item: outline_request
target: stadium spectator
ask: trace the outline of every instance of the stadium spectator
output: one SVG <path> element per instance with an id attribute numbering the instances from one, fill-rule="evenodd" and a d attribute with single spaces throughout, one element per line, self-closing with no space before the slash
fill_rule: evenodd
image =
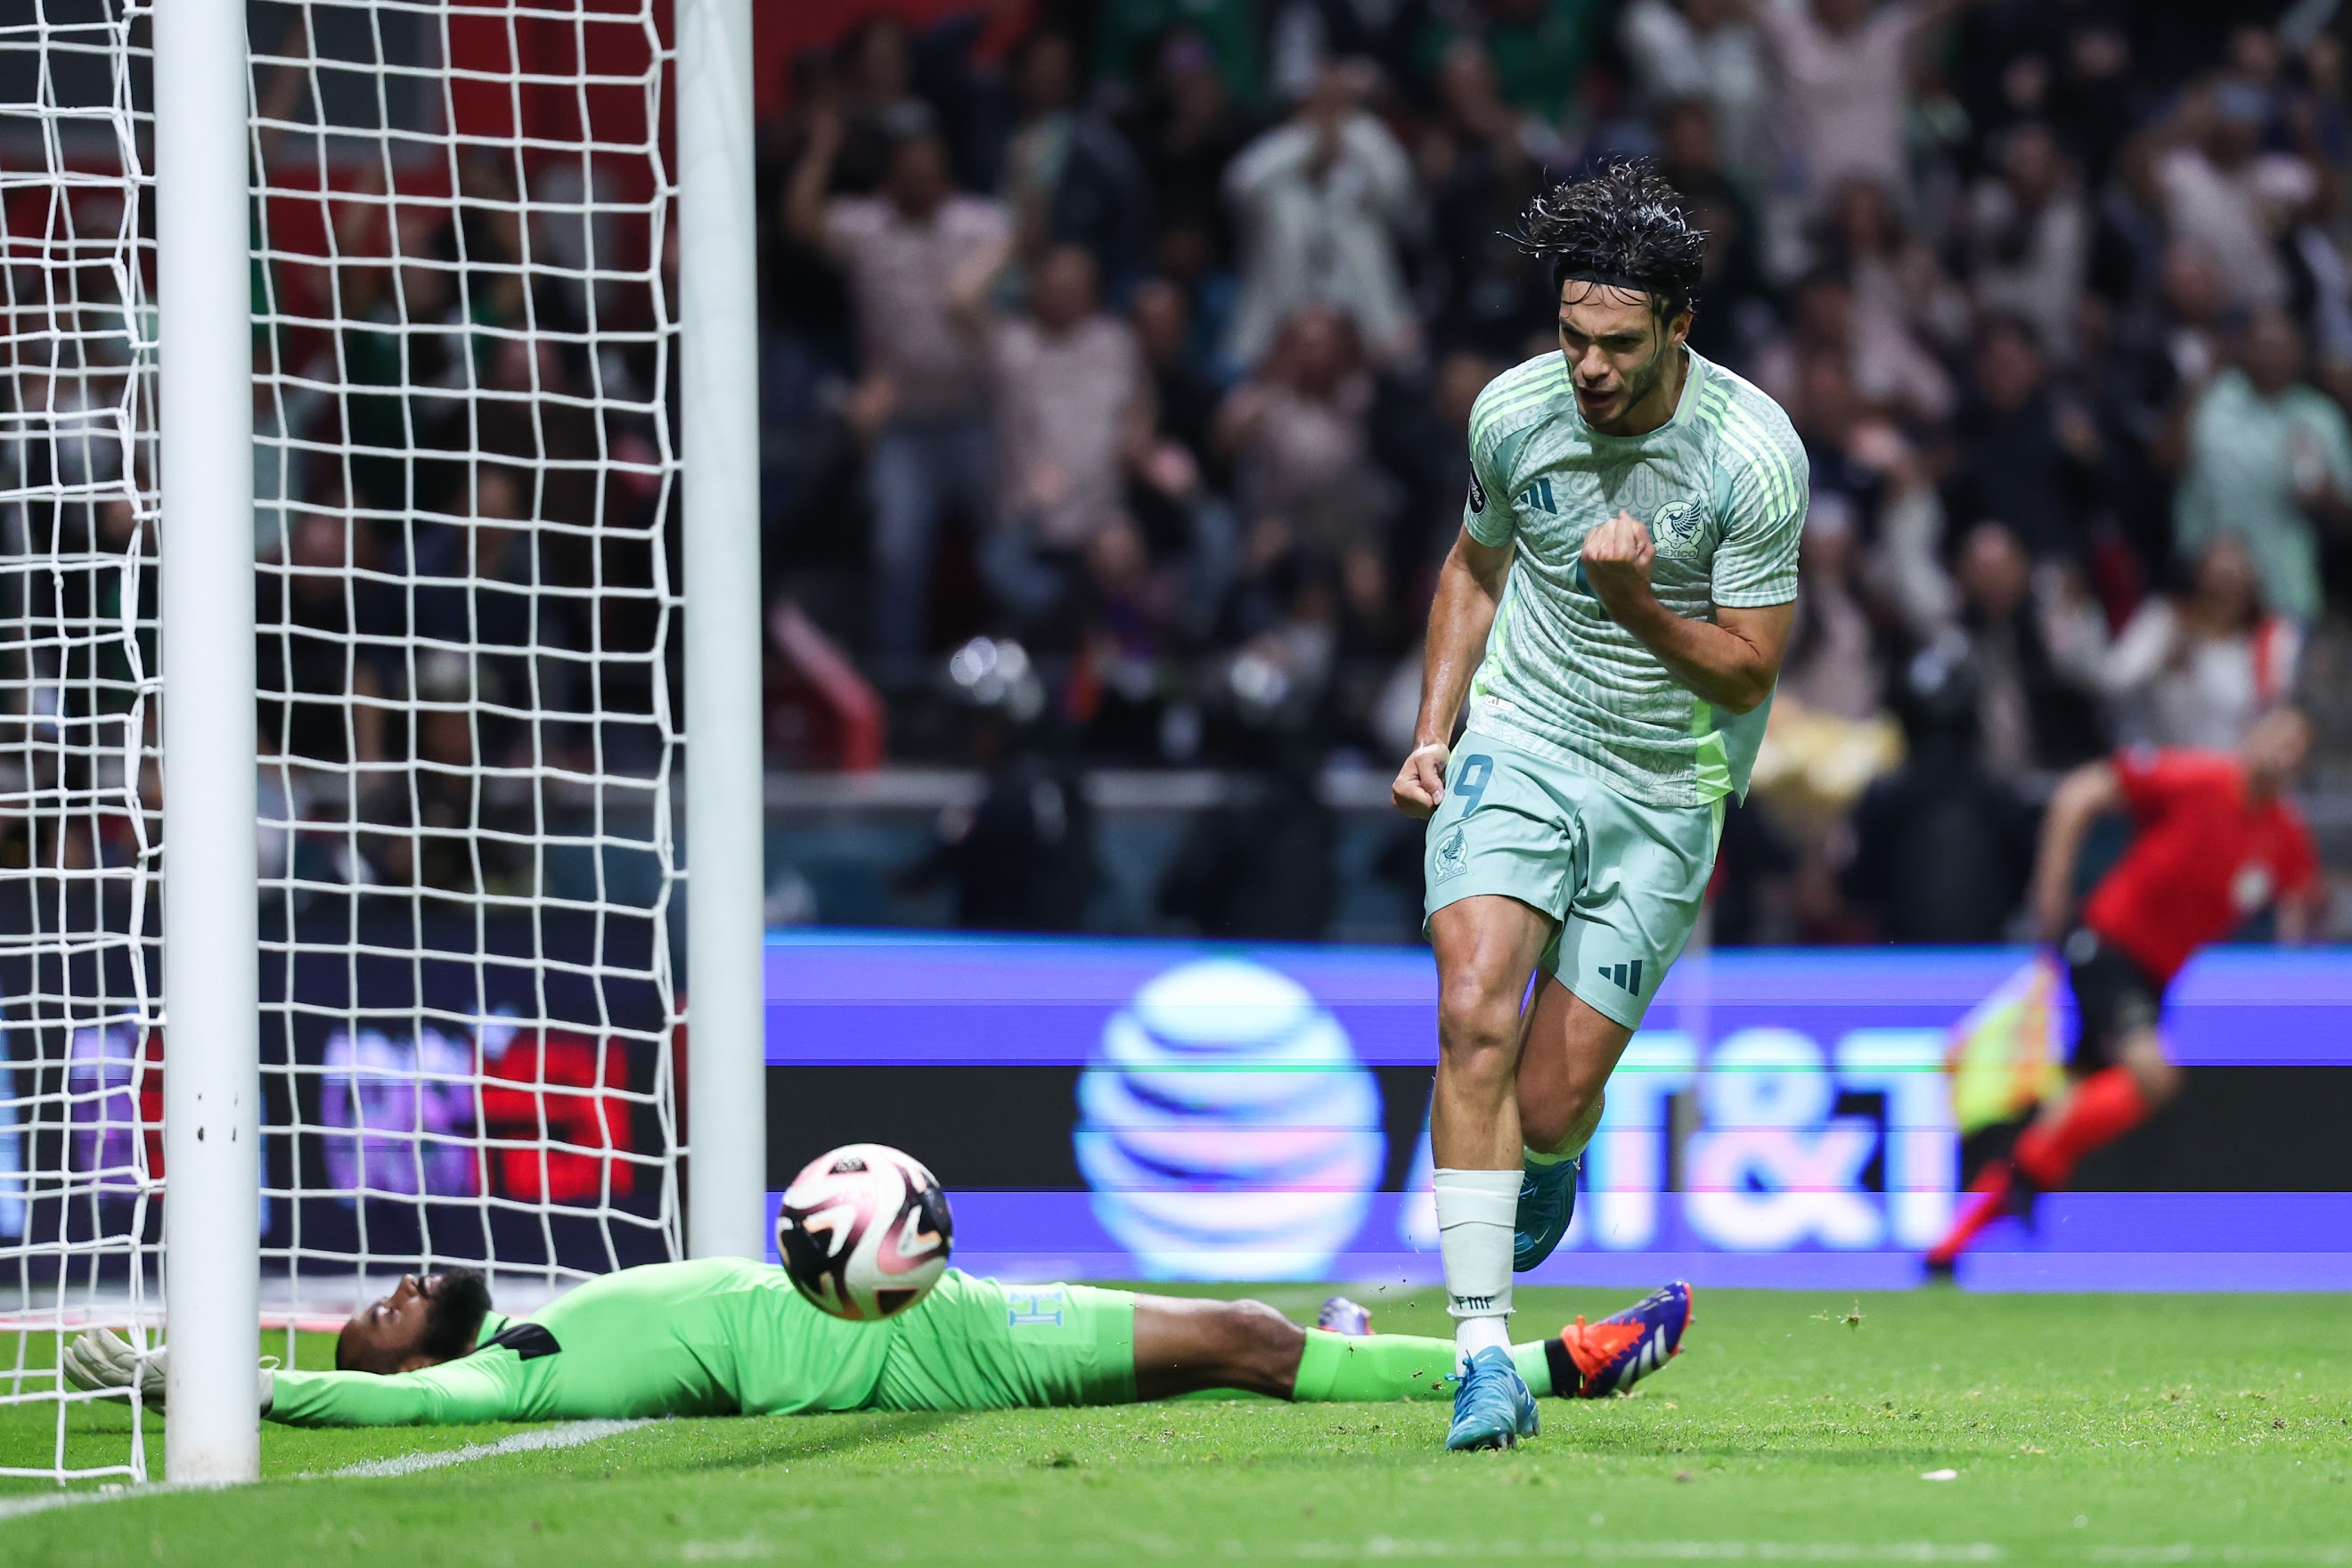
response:
<path id="1" fill-rule="evenodd" d="M 2131 133 L 2136 116 L 2134 61 L 2133 11 L 2128 0 L 2069 0 L 2062 5 L 1979 5 L 1966 13 L 1956 30 L 1952 79 L 1957 100 L 1988 141 L 1998 141 L 2021 122 L 2046 122 L 2080 158 L 2094 187 L 2105 179 L 2121 140 Z"/>
<path id="2" fill-rule="evenodd" d="M 2154 595 L 2145 602 L 2108 650 L 2101 667 L 2102 684 L 2117 714 L 2117 740 L 2122 743 L 2235 752 L 2259 715 L 2286 700 L 2294 689 L 2303 637 L 2296 623 L 2265 611 L 2252 561 L 2239 538 L 2224 532 L 2209 542 L 2198 561 L 2190 589 L 2181 595 Z"/>
<path id="3" fill-rule="evenodd" d="M 958 194 L 950 184 L 946 144 L 934 131 L 913 130 L 895 142 L 879 197 L 826 197 L 827 183 L 845 133 L 838 120 L 816 120 L 788 194 L 788 224 L 797 239 L 830 257 L 851 284 L 867 391 L 881 409 L 868 468 L 874 505 L 874 646 L 888 656 L 919 653 L 927 625 L 931 545 L 950 508 L 961 506 L 973 521 L 988 516 L 992 503 L 991 437 L 984 408 L 988 374 L 985 346 L 970 306 L 1001 266 L 1013 236 L 1006 214 L 997 204 Z"/>
<path id="4" fill-rule="evenodd" d="M 1767 2 L 1751 6 L 1751 13 L 1770 47 L 1777 74 L 1773 121 L 1779 128 L 1806 204 L 1818 207 L 1844 182 L 1858 178 L 1901 189 L 1908 181 L 1905 153 L 1910 60 L 1915 38 L 1972 0 L 1904 0 L 1874 8 L 1871 0 L 1805 0 L 1804 5 Z"/>
<path id="5" fill-rule="evenodd" d="M 1263 60 L 1262 35 L 1254 0 L 1098 0 L 1092 16 L 1096 74 L 1106 81 L 1129 80 L 1142 74 L 1148 47 L 1184 36 L 1195 39 L 1226 99 L 1246 106 L 1259 98 Z"/>
<path id="6" fill-rule="evenodd" d="M 2315 622 L 2321 608 L 2319 573 L 2320 529 L 2352 522 L 2352 436 L 2340 405 L 2303 381 L 2305 360 L 2302 332 L 2284 310 L 2258 311 L 2247 330 L 2242 364 L 2221 371 L 2199 400 L 2189 422 L 2186 458 L 2175 509 L 2176 543 L 2189 554 L 2223 531 L 2239 534 L 2253 562 L 2264 600 L 2300 623 Z"/>
<path id="7" fill-rule="evenodd" d="M 998 601 L 1022 620 L 1044 616 L 1065 595 L 1076 561 L 1120 510 L 1127 466 L 1147 457 L 1154 423 L 1150 381 L 1131 326 L 1100 309 L 1096 265 L 1086 250 L 1072 243 L 1045 251 L 1033 269 L 1027 313 L 977 325 L 990 339 L 993 370 L 999 498 L 994 528 L 983 550 L 982 567 Z"/>
<path id="8" fill-rule="evenodd" d="M 1375 426 L 1380 456 L 1388 472 L 1400 482 L 1402 513 L 1390 556 L 1410 603 L 1422 603 L 1434 584 L 1434 571 L 1457 534 L 1469 474 L 1462 436 L 1478 394 L 1507 363 L 1467 350 L 1456 350 L 1438 360 L 1427 399 L 1394 400 L 1377 412 L 1386 416 Z M 1417 691 L 1420 667 L 1416 649 L 1411 679 Z"/>
<path id="9" fill-rule="evenodd" d="M 1065 762 L 1044 753 L 1019 717 L 994 704 L 982 711 L 972 742 L 986 784 L 975 805 L 943 815 L 932 850 L 899 874 L 901 887 L 919 891 L 944 882 L 952 891 L 956 923 L 965 929 L 1017 931 L 1081 930 L 1097 877 L 1093 808 Z"/>
<path id="10" fill-rule="evenodd" d="M 875 195 L 887 183 L 898 143 L 908 135 L 932 128 L 946 134 L 961 179 L 976 184 L 989 172 L 990 138 L 979 133 L 987 116 L 976 100 L 981 96 L 967 67 L 967 56 L 981 29 L 976 16 L 950 16 L 918 33 L 892 10 L 871 11 L 851 26 L 835 51 L 826 82 L 827 110 L 842 126 L 842 141 L 832 189 L 839 195 Z"/>
<path id="11" fill-rule="evenodd" d="M 480 756 L 488 766 L 528 766 L 532 760 L 534 741 L 550 752 L 554 738 L 541 720 L 581 711 L 576 658 L 564 657 L 588 640 L 567 624 L 568 599 L 541 592 L 550 580 L 548 534 L 531 527 L 524 471 L 485 465 L 476 487 L 472 518 L 429 576 L 420 575 L 413 593 L 415 630 L 430 648 L 457 656 L 456 676 L 474 682 L 470 700 L 482 705 Z"/>
<path id="12" fill-rule="evenodd" d="M 1182 290 L 1170 279 L 1154 278 L 1139 283 L 1131 294 L 1128 315 L 1150 379 L 1157 436 L 1181 447 L 1196 466 L 1206 460 L 1211 448 L 1211 433 L 1219 396 L 1216 388 L 1201 370 L 1193 354 L 1190 305 Z"/>
<path id="13" fill-rule="evenodd" d="M 1884 677 L 1878 662 L 1875 634 L 1857 581 L 1860 522 L 1854 508 L 1843 496 L 1815 490 L 1801 546 L 1801 576 L 1806 589 L 1793 621 L 1778 690 L 1793 703 L 1845 721 L 1866 721 L 1881 711 Z"/>
<path id="14" fill-rule="evenodd" d="M 1810 465 L 1811 504 L 1817 513 L 1826 507 L 1851 520 L 1857 533 L 1858 571 L 1875 621 L 1900 630 L 1920 642 L 1948 621 L 1955 602 L 1952 586 L 1939 562 L 1945 519 L 1940 499 L 1916 451 L 1893 423 L 1863 408 L 1843 358 L 1824 352 L 1806 358 L 1796 398 L 1788 407 L 1806 447 Z"/>
<path id="15" fill-rule="evenodd" d="M 2169 470 L 2179 467 L 2184 420 L 2190 405 L 2221 365 L 2225 350 L 2221 326 L 2223 306 L 2220 272 L 2210 257 L 2183 239 L 2167 245 L 2152 297 L 2123 323 L 2108 363 L 2108 395 L 2114 421 L 2140 445 L 2149 465 Z"/>
<path id="16" fill-rule="evenodd" d="M 2037 571 L 2016 532 L 2000 521 L 1987 521 L 1971 529 L 1962 542 L 1956 574 L 1961 595 L 1959 623 L 1977 675 L 1979 745 L 1987 764 L 2012 777 L 2072 763 L 2100 750 L 2100 726 L 2089 695 L 2096 676 L 2098 627 L 2095 610 L 2068 592 L 2062 567 Z"/>
<path id="17" fill-rule="evenodd" d="M 2264 90 L 2244 80 L 2228 80 L 2189 96 L 2173 123 L 2158 132 L 2170 144 L 2158 158 L 2156 173 L 2168 225 L 2175 237 L 2191 241 L 2218 261 L 2227 300 L 2242 310 L 2278 306 L 2287 299 L 2288 276 L 2276 245 L 2288 216 L 2315 195 L 2315 174 L 2298 156 L 2262 147 L 2270 102 Z"/>
<path id="18" fill-rule="evenodd" d="M 1992 317 L 1980 325 L 1975 347 L 1972 384 L 1955 427 L 1967 461 L 1947 503 L 1958 516 L 1995 517 L 2005 522 L 2037 562 L 2086 563 L 2090 552 L 2090 525 L 2100 505 L 2105 454 L 2095 419 L 2072 395 L 2053 390 L 2033 328 L 2015 318 Z"/>
<path id="19" fill-rule="evenodd" d="M 1396 236 L 1415 194 L 1411 163 L 1391 132 L 1364 107 L 1371 75 L 1360 62 L 1326 67 L 1292 118 L 1246 146 L 1227 169 L 1224 189 L 1239 220 L 1242 293 L 1226 347 L 1236 363 L 1254 365 L 1273 345 L 1286 321 L 1308 305 L 1327 306 L 1346 313 L 1372 353 L 1392 361 L 1411 352 L 1420 337 L 1404 282 Z"/>
<path id="20" fill-rule="evenodd" d="M 2077 352 L 2092 226 L 2087 206 L 2053 135 L 2046 126 L 2028 121 L 2006 132 L 1998 176 L 1980 179 L 1971 195 L 1966 228 L 1973 259 L 1975 301 L 1981 311 L 2012 316 L 2030 323 L 2051 361 L 2068 363 Z"/>
<path id="21" fill-rule="evenodd" d="M 1234 465 L 1249 561 L 1261 573 L 1293 556 L 1331 563 L 1352 554 L 1381 559 L 1394 497 L 1374 461 L 1367 422 L 1374 391 L 1351 321 L 1328 307 L 1310 306 L 1286 322 L 1259 375 L 1230 393 L 1216 417 L 1217 449 Z"/>
<path id="22" fill-rule="evenodd" d="M 1769 172 L 1769 113 L 1772 86 L 1765 45 L 1741 0 L 1632 0 L 1621 16 L 1618 37 L 1646 110 L 1663 121 L 1688 105 L 1703 108 L 1727 154 L 1727 164 L 1739 178 L 1753 183 Z"/>
<path id="23" fill-rule="evenodd" d="M 1149 75 L 1122 125 L 1139 159 L 1149 192 L 1155 251 L 1160 237 L 1171 233 L 1192 234 L 1213 255 L 1226 256 L 1234 248 L 1231 224 L 1223 192 L 1223 171 L 1249 139 L 1249 126 L 1218 70 L 1213 48 L 1202 34 L 1188 27 L 1170 33 L 1155 49 Z"/>
<path id="24" fill-rule="evenodd" d="M 1046 29 L 1025 37 L 1010 65 L 1020 116 L 1004 159 L 1002 196 L 1014 219 L 1017 254 L 1027 262 L 1053 245 L 1083 246 L 1105 277 L 1120 283 L 1141 260 L 1149 222 L 1149 194 L 1136 153 L 1105 116 L 1077 104 L 1076 49 L 1066 35 Z"/>
<path id="25" fill-rule="evenodd" d="M 1905 220 L 1885 187 L 1858 179 L 1843 184 L 1822 226 L 1822 237 L 1817 247 L 1829 265 L 1843 272 L 1853 287 L 1855 310 L 1864 321 L 1864 334 L 1902 334 L 1930 352 L 1948 354 L 1966 342 L 1971 325 L 1969 298 L 1947 271 L 1936 252 Z"/>
<path id="26" fill-rule="evenodd" d="M 1980 700 L 1976 671 L 1962 640 L 1948 637 L 1929 645 L 1909 662 L 1895 707 L 1904 728 L 1907 752 L 1901 768 L 1871 783 L 1853 813 L 1852 854 L 1840 876 L 1841 891 L 1867 920 L 1872 935 L 1895 943 L 1980 944 L 2004 940 L 2031 876 L 2036 815 L 2007 775 L 1984 762 L 1978 742 Z"/>
<path id="27" fill-rule="evenodd" d="M 1936 427 L 1950 416 L 1956 397 L 1949 375 L 1900 318 L 1888 310 L 1858 309 L 1853 280 L 1836 267 L 1822 267 L 1798 283 L 1787 328 L 1760 349 L 1753 371 L 1758 384 L 1785 405 L 1795 400 L 1801 364 L 1809 354 L 1827 353 L 1843 360 L 1856 390 L 1866 405 L 1918 428 Z"/>
<path id="28" fill-rule="evenodd" d="M 1471 345 L 1512 359 L 1521 357 L 1531 327 L 1539 327 L 1539 318 L 1531 317 L 1519 280 L 1524 260 L 1513 237 L 1519 214 L 1536 193 L 1543 170 L 1559 164 L 1565 152 L 1548 124 L 1506 103 L 1499 94 L 1494 61 L 1480 41 L 1464 37 L 1448 46 L 1435 70 L 1436 107 L 1415 147 L 1418 174 L 1429 205 L 1429 231 L 1441 241 L 1429 248 L 1423 297 L 1429 301 L 1432 329 L 1444 342 Z"/>
<path id="29" fill-rule="evenodd" d="M 1497 67 L 1500 89 L 1506 101 L 1565 130 L 1573 129 L 1582 106 L 1580 96 L 1598 38 L 1605 36 L 1604 7 L 1591 0 L 1482 0 L 1454 12 L 1454 29 L 1482 37 Z"/>
<path id="30" fill-rule="evenodd" d="M 1768 330 L 1771 315 L 1760 250 L 1762 233 L 1757 211 L 1741 182 L 1727 172 L 1719 154 L 1723 141 L 1706 103 L 1687 99 L 1664 110 L 1662 119 L 1659 160 L 1662 173 L 1680 194 L 1709 237 L 1699 294 L 1705 307 L 1694 318 L 1689 342 L 1695 352 L 1738 369 L 1746 367 L 1753 342 Z"/>

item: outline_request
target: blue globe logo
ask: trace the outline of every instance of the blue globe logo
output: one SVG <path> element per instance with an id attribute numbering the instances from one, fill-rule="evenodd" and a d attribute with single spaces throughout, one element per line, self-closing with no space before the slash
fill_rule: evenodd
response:
<path id="1" fill-rule="evenodd" d="M 1317 1279 L 1361 1226 L 1387 1154 L 1377 1086 L 1336 1019 L 1289 976 L 1244 959 L 1218 958 L 1189 963 L 1154 977 L 1107 1025 L 1097 1055 L 1080 1079 L 1076 1154 L 1101 1225 L 1133 1255 L 1149 1279 Z"/>

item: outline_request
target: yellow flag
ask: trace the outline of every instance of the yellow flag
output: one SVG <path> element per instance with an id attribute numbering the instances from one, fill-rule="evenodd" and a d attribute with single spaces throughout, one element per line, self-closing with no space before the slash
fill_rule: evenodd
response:
<path id="1" fill-rule="evenodd" d="M 2058 977 L 2054 962 L 2045 953 L 2037 954 L 1949 1029 L 1944 1062 L 1951 1079 L 1956 1121 L 1963 1135 L 2020 1115 L 2063 1085 L 2053 1035 L 2053 1011 Z"/>

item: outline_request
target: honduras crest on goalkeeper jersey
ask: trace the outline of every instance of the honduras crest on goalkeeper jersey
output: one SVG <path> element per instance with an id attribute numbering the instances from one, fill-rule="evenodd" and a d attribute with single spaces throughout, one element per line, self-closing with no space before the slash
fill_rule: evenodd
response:
<path id="1" fill-rule="evenodd" d="M 1550 352 L 1502 374 L 1485 388 L 1470 416 L 1472 480 L 1463 524 L 1481 544 L 1517 547 L 1471 698 L 1467 726 L 1597 777 L 1634 800 L 1658 806 L 1696 806 L 1745 792 L 1770 702 L 1740 716 L 1724 713 L 1681 686 L 1646 646 L 1612 621 L 1585 582 L 1579 557 L 1586 532 L 1624 510 L 1646 524 L 1654 542 L 1654 589 L 1664 607 L 1688 618 L 1713 619 L 1715 606 L 1752 607 L 1783 604 L 1796 597 L 1798 544 L 1807 509 L 1808 465 L 1802 446 L 1782 409 L 1752 384 L 1692 353 L 1675 416 L 1643 437 L 1612 437 L 1588 426 L 1577 406 L 1564 356 Z"/>

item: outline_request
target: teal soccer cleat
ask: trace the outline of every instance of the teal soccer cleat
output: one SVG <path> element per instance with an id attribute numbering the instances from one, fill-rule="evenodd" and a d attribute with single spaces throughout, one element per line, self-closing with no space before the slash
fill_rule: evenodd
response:
<path id="1" fill-rule="evenodd" d="M 1513 1271 L 1525 1273 L 1539 1265 L 1553 1252 L 1568 1230 L 1574 1213 L 1580 1160 L 1571 1158 L 1546 1166 L 1525 1165 L 1515 1216 Z"/>
<path id="2" fill-rule="evenodd" d="M 1490 1347 L 1470 1358 L 1455 1393 L 1454 1417 L 1444 1444 L 1450 1451 L 1514 1447 L 1521 1438 L 1538 1435 L 1540 1419 L 1531 1393 L 1507 1350 Z"/>

